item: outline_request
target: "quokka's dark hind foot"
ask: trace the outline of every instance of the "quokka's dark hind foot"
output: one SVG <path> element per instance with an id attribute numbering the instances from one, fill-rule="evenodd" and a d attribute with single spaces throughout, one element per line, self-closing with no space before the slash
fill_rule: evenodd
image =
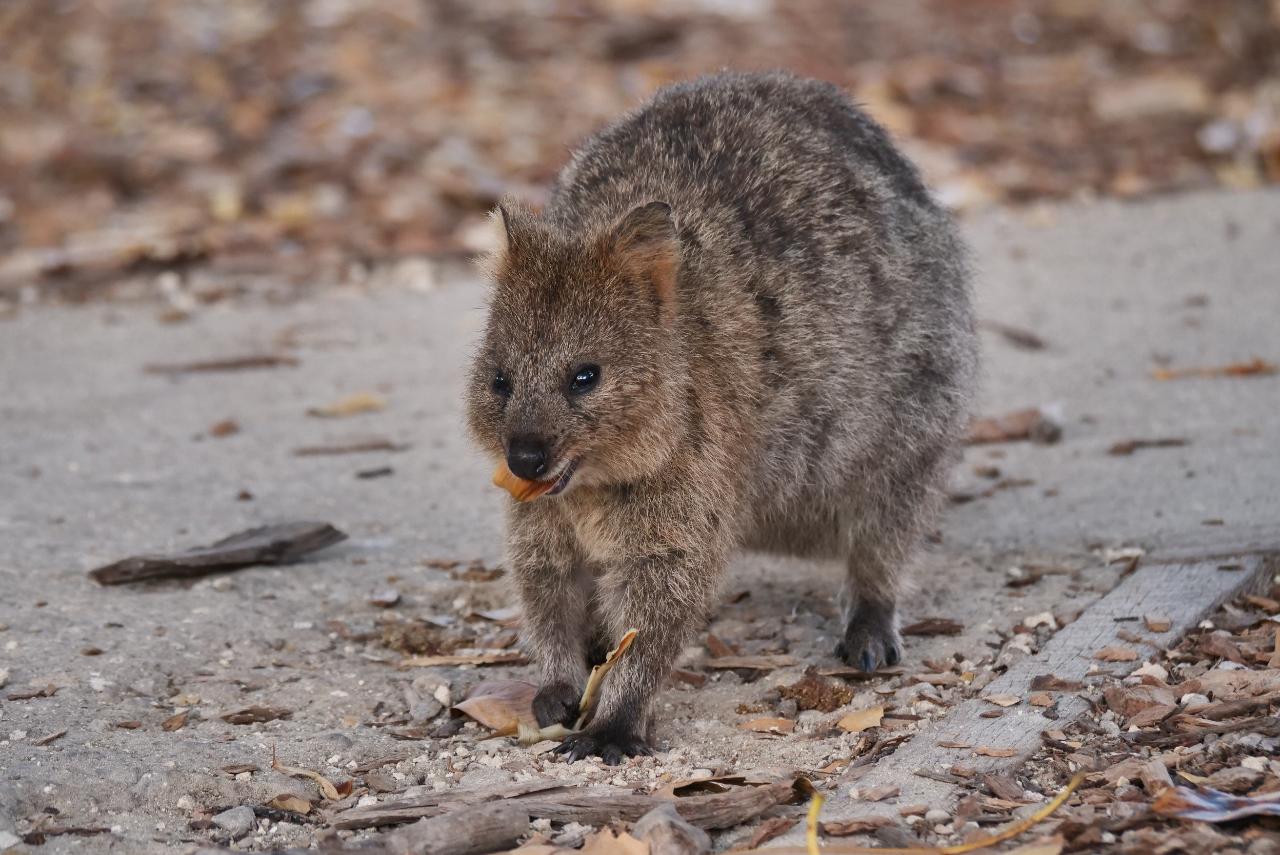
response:
<path id="1" fill-rule="evenodd" d="M 869 672 L 885 666 L 896 665 L 901 659 L 901 641 L 896 626 L 896 607 L 891 603 L 871 601 L 860 601 L 849 617 L 842 640 L 837 645 L 835 655 L 851 666 Z"/>

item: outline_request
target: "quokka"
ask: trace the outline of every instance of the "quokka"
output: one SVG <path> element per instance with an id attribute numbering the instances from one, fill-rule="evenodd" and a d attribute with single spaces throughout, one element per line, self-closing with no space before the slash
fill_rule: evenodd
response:
<path id="1" fill-rule="evenodd" d="M 607 680 L 593 722 L 560 746 L 573 759 L 599 754 L 607 764 L 649 751 L 650 705 L 681 650 L 708 619 L 729 556 L 739 548 L 847 562 L 846 625 L 836 653 L 866 671 L 900 660 L 895 606 L 904 569 L 933 514 L 965 424 L 978 367 L 967 255 L 952 220 L 931 198 L 917 172 L 880 127 L 833 86 L 780 73 L 715 75 L 670 87 L 586 142 L 564 168 L 542 213 L 506 199 L 493 214 L 501 244 L 486 261 L 492 288 L 487 325 L 468 386 L 468 425 L 480 448 L 534 486 L 534 500 L 509 503 L 508 561 L 522 599 L 524 640 L 542 671 L 534 708 L 540 723 L 573 722 L 588 668 L 630 627 L 640 630 L 635 643 Z"/>

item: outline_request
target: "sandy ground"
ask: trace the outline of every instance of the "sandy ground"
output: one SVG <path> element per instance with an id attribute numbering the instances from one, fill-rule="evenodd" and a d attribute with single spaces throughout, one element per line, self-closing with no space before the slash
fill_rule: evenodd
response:
<path id="1" fill-rule="evenodd" d="M 529 675 L 528 668 L 397 668 L 398 653 L 358 638 L 394 618 L 434 617 L 492 640 L 504 630 L 470 613 L 513 603 L 507 580 L 462 582 L 426 560 L 501 563 L 500 496 L 460 430 L 460 384 L 470 342 L 481 321 L 482 287 L 469 278 L 445 276 L 430 289 L 330 290 L 284 306 L 250 299 L 201 309 L 185 324 L 162 323 L 153 305 L 92 304 L 69 308 L 31 308 L 0 324 L 0 586 L 0 697 L 32 686 L 57 686 L 53 697 L 0 701 L 0 850 L 44 811 L 64 826 L 108 829 L 102 834 L 52 837 L 40 852 L 157 852 L 225 839 L 221 832 L 189 829 L 194 814 L 292 793 L 314 795 L 314 785 L 269 771 L 271 756 L 345 780 L 359 764 L 392 754 L 385 789 L 478 787 L 533 775 L 643 785 L 696 770 L 818 769 L 847 753 L 852 736 L 821 736 L 833 715 L 801 711 L 794 735 L 758 736 L 737 727 L 754 716 L 787 713 L 770 689 L 796 681 L 805 664 L 836 665 L 835 570 L 745 556 L 736 561 L 713 632 L 749 652 L 791 653 L 801 663 L 745 684 L 730 671 L 712 676 L 703 689 L 675 684 L 659 700 L 658 757 L 618 770 L 539 757 L 469 725 L 452 735 L 442 706 L 485 677 Z M 1016 485 L 950 508 L 905 607 L 905 621 L 938 614 L 964 622 L 960 636 L 910 641 L 907 667 L 952 653 L 978 662 L 1009 627 L 1031 613 L 1080 609 L 1114 583 L 1100 550 L 1120 546 L 1158 548 L 1248 540 L 1279 519 L 1280 377 L 1155 381 L 1152 369 L 1280 357 L 1274 326 L 1280 314 L 1280 194 L 1262 193 L 989 214 L 966 224 L 981 269 L 980 316 L 1036 331 L 1049 347 L 1028 352 L 987 331 L 984 413 L 1052 403 L 1063 415 L 1062 442 L 971 447 L 954 489 L 981 492 L 999 482 L 974 472 L 994 465 Z M 351 538 L 303 564 L 145 587 L 99 588 L 84 571 L 129 554 L 198 545 L 253 525 L 295 519 L 328 520 Z M 143 371 L 144 366 L 281 349 L 299 360 L 297 367 L 172 377 Z M 409 445 L 405 451 L 322 457 L 294 457 L 293 448 L 373 436 Z M 306 411 L 362 389 L 377 391 L 389 402 L 385 411 L 327 421 Z M 329 833 L 312 826 L 264 821 L 240 846 L 304 845 Z M 288 708 L 289 719 L 233 726 L 218 716 L 253 704 Z M 877 687 L 907 706 L 920 689 L 894 680 L 860 686 L 850 708 L 872 701 Z M 1117 458 L 1105 452 L 1117 440 L 1171 437 L 1188 443 Z M 1065 570 L 1024 589 L 1006 588 L 1010 568 L 1038 563 Z M 392 586 L 402 597 L 389 611 L 367 603 L 370 594 Z M 191 710 L 187 726 L 169 733 L 160 724 L 182 708 Z M 400 741 L 390 731 L 408 726 L 442 736 Z M 228 418 L 241 430 L 219 439 L 209 428 Z M 698 645 L 685 658 L 696 671 L 708 654 Z M 223 766 L 254 763 L 259 771 L 230 775 Z M 355 473 L 386 466 L 391 475 L 364 480 Z M 721 834 L 721 843 L 740 842 L 741 830 Z"/>

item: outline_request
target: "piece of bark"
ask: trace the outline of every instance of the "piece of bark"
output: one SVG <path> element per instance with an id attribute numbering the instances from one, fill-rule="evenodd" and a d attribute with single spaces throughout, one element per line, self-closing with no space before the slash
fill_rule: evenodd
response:
<path id="1" fill-rule="evenodd" d="M 669 802 L 649 811 L 637 822 L 632 830 L 632 835 L 648 844 L 650 855 L 703 855 L 711 850 L 711 839 L 705 831 L 689 823 L 679 815 L 673 802 Z"/>
<path id="2" fill-rule="evenodd" d="M 559 823 L 576 822 L 586 825 L 601 825 L 616 820 L 634 822 L 656 807 L 671 802 L 684 820 L 704 829 L 729 828 L 758 816 L 772 807 L 791 800 L 796 794 L 796 781 L 786 780 L 757 786 L 737 786 L 723 792 L 672 799 L 655 795 L 636 794 L 631 789 L 602 786 L 568 788 L 550 782 L 538 790 L 522 792 L 514 788 L 473 793 L 461 792 L 433 793 L 362 807 L 351 808 L 334 816 L 331 823 L 337 829 L 369 828 L 403 823 L 448 812 L 452 815 L 468 812 L 477 804 L 503 798 L 509 804 L 517 804 L 533 818 L 545 818 Z"/>
<path id="3" fill-rule="evenodd" d="M 381 452 L 400 452 L 408 449 L 412 446 L 407 443 L 398 443 L 388 439 L 378 438 L 355 440 L 349 442 L 300 447 L 293 450 L 292 454 L 299 457 L 324 456 Z"/>
<path id="4" fill-rule="evenodd" d="M 528 829 L 531 816 L 521 801 L 499 801 L 469 807 L 418 821 L 389 835 L 386 845 L 387 851 L 393 855 L 478 855 L 512 848 Z"/>
<path id="5" fill-rule="evenodd" d="M 215 572 L 234 570 L 260 565 L 288 563 L 304 555 L 327 547 L 346 539 L 347 535 L 327 523 L 309 522 L 294 522 L 252 529 L 232 535 L 208 546 L 171 554 L 147 554 L 128 558 L 90 571 L 89 576 L 101 584 L 110 585 L 165 578 L 191 578 Z"/>

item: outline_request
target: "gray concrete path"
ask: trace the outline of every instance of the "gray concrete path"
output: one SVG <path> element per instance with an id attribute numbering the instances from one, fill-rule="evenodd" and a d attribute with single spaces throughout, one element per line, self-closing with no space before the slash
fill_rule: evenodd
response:
<path id="1" fill-rule="evenodd" d="M 449 743 L 395 741 L 366 723 L 410 694 L 428 698 L 440 683 L 456 695 L 481 674 L 457 668 L 417 675 L 390 668 L 387 651 L 342 639 L 326 621 L 371 626 L 383 613 L 365 603 L 372 590 L 392 584 L 406 594 L 399 615 L 452 614 L 511 602 L 507 583 L 462 583 L 422 564 L 426 558 L 500 561 L 500 496 L 462 433 L 459 386 L 484 299 L 480 285 L 459 279 L 430 292 L 329 290 L 290 305 L 215 304 L 181 325 L 160 323 L 154 308 L 113 305 L 31 309 L 0 323 L 0 627 L 0 696 L 35 685 L 57 685 L 55 697 L 0 702 L 0 840 L 46 808 L 56 808 L 61 824 L 115 829 L 99 836 L 54 836 L 43 851 L 149 851 L 210 838 L 187 828 L 193 809 L 255 803 L 310 786 L 266 771 L 238 779 L 218 769 L 236 761 L 267 767 L 273 743 L 289 762 L 341 774 L 359 761 L 398 750 L 410 758 L 394 767 L 402 784 L 443 787 L 533 774 L 588 775 L 504 748 L 479 757 L 471 730 Z M 1019 484 L 950 509 L 906 615 L 948 614 L 967 624 L 961 638 L 913 642 L 910 658 L 981 647 L 1026 613 L 1099 596 L 1114 580 L 1088 552 L 1101 547 L 1171 548 L 1256 539 L 1280 528 L 1280 377 L 1155 381 L 1153 368 L 1209 366 L 1260 357 L 1280 363 L 1280 193 L 1178 197 L 1140 205 L 1106 204 L 988 215 L 966 224 L 980 271 L 980 316 L 1033 331 L 1049 346 L 1026 352 L 988 331 L 983 413 L 1049 404 L 1061 411 L 1065 436 L 1057 445 L 1008 444 L 969 449 L 955 489 L 980 492 L 996 483 L 973 470 L 991 464 Z M 699 692 L 672 688 L 663 699 L 665 758 L 626 772 L 591 770 L 592 780 L 634 783 L 693 767 L 820 766 L 847 744 L 827 739 L 762 740 L 737 728 L 736 705 L 799 674 L 799 667 L 747 687 L 726 676 Z M 303 566 L 255 569 L 191 585 L 100 589 L 84 578 L 86 569 L 137 552 L 202 544 L 251 525 L 290 519 L 328 519 L 353 539 Z M 835 580 L 795 565 L 744 556 L 728 588 L 752 587 L 749 609 L 720 616 L 724 632 L 752 639 L 752 620 L 782 624 L 793 656 L 829 658 L 838 627 L 829 603 Z M 297 367 L 171 377 L 144 371 L 143 366 L 268 352 L 290 353 Z M 1002 587 L 1006 568 L 1028 558 L 1066 561 L 1084 572 L 1011 594 Z M 307 409 L 365 389 L 386 397 L 385 411 L 332 420 L 306 416 Z M 406 451 L 320 457 L 294 457 L 292 449 L 372 437 L 409 445 Z M 295 708 L 292 720 L 240 728 L 219 721 L 219 712 L 256 702 Z M 311 841 L 310 829 L 284 823 L 250 838 L 254 847 Z M 1185 437 L 1186 446 L 1107 455 L 1115 441 Z M 168 734 L 158 724 L 182 706 L 197 711 L 187 729 Z M 209 436 L 209 427 L 230 418 L 241 430 L 222 439 Z M 356 472 L 387 465 L 389 477 L 360 479 Z M 35 743 L 60 729 L 68 734 L 44 746 Z"/>

